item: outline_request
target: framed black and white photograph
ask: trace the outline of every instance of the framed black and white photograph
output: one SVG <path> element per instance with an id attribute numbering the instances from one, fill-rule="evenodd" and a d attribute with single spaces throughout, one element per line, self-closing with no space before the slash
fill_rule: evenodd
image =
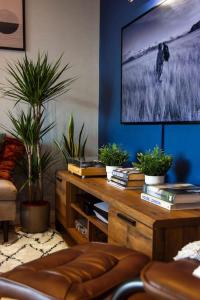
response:
<path id="1" fill-rule="evenodd" d="M 122 30 L 122 60 L 121 64 L 122 70 L 121 113 L 121 123 L 175 123 L 200 122 L 200 0 L 165 0 L 159 5 L 141 17 L 126 26 Z"/>
<path id="2" fill-rule="evenodd" d="M 25 49 L 25 15 L 25 11 L 24 5 L 25 7 L 25 1 L 23 0 L 0 0 L 0 49 L 26 50 Z"/>

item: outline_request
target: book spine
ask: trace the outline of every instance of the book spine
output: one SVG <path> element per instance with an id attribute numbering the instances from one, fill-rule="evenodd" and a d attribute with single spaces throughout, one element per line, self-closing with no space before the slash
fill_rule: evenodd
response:
<path id="1" fill-rule="evenodd" d="M 141 190 L 142 188 L 142 186 L 133 186 L 129 187 L 123 186 L 122 185 L 112 181 L 107 181 L 108 184 L 112 186 L 116 187 L 122 190 Z"/>
<path id="2" fill-rule="evenodd" d="M 124 189 L 126 188 L 112 181 L 108 181 L 107 183 L 112 186 L 113 186 L 122 190 L 126 190 Z"/>
<path id="3" fill-rule="evenodd" d="M 125 187 L 139 187 L 141 188 L 143 186 L 144 182 L 143 180 L 138 180 L 128 181 L 127 179 L 127 181 L 117 178 L 114 176 L 112 176 L 111 179 L 111 181 L 116 183 Z"/>
<path id="4" fill-rule="evenodd" d="M 158 189 L 156 191 L 156 187 L 154 186 L 152 186 L 144 185 L 143 188 L 144 193 L 146 193 L 156 197 L 161 198 L 162 196 L 162 200 L 166 201 L 170 203 L 174 203 L 175 198 L 176 194 L 175 196 L 174 194 L 164 190 Z"/>
<path id="5" fill-rule="evenodd" d="M 173 205 L 165 201 L 159 199 L 155 197 L 145 193 L 141 193 L 141 199 L 156 205 L 166 209 L 169 210 L 171 210 L 171 207 Z"/>
<path id="6" fill-rule="evenodd" d="M 127 186 L 128 180 L 124 180 L 120 178 L 120 179 L 113 176 L 111 177 L 111 181 L 112 181 L 116 183 L 120 184 L 124 186 Z"/>
<path id="7" fill-rule="evenodd" d="M 123 173 L 113 170 L 112 174 L 114 174 L 112 175 L 122 179 L 126 181 L 128 180 L 128 174 Z"/>

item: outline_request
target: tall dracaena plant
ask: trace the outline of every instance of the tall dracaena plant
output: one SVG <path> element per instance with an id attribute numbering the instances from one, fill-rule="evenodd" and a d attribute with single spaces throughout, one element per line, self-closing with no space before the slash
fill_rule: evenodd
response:
<path id="1" fill-rule="evenodd" d="M 27 161 L 28 167 L 27 165 L 28 172 L 27 177 L 27 181 L 24 185 L 28 184 L 29 197 L 29 201 L 33 201 L 33 195 L 32 184 L 34 181 L 34 174 L 35 170 L 34 165 L 36 145 L 37 145 L 38 139 L 41 140 L 45 134 L 53 128 L 54 124 L 53 122 L 46 126 L 43 126 L 44 122 L 43 114 L 40 119 L 41 120 L 37 120 L 33 118 L 33 114 L 30 108 L 26 114 L 23 110 L 16 118 L 10 111 L 8 115 L 12 123 L 14 129 L 11 129 L 4 127 L 9 133 L 21 141 L 24 145 L 27 156 Z M 49 164 L 48 159 L 50 156 L 47 154 L 43 154 L 41 160 L 40 167 L 37 160 L 37 168 L 45 169 L 45 167 Z M 43 166 L 42 164 L 45 160 L 47 165 Z M 39 136 L 37 135 L 39 131 Z M 38 177 L 39 179 L 39 174 Z"/>
<path id="2" fill-rule="evenodd" d="M 30 106 L 32 115 L 36 124 L 40 124 L 45 109 L 45 105 L 50 101 L 55 100 L 64 93 L 68 92 L 71 84 L 76 79 L 71 77 L 66 79 L 62 79 L 64 74 L 68 71 L 70 67 L 68 64 L 61 66 L 62 55 L 53 63 L 49 63 L 48 54 L 40 54 L 39 52 L 36 62 L 26 56 L 21 61 L 19 60 L 14 64 L 9 63 L 7 66 L 7 72 L 9 76 L 8 87 L 4 89 L 5 95 L 15 100 L 16 104 L 23 102 Z M 41 165 L 41 140 L 40 135 L 42 126 L 37 126 L 36 131 L 35 142 L 39 171 L 38 177 L 39 179 L 39 186 L 41 197 L 43 197 L 43 177 Z"/>

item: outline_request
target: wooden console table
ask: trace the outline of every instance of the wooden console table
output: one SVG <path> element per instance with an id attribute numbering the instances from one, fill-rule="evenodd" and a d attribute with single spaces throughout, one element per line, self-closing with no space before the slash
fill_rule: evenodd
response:
<path id="1" fill-rule="evenodd" d="M 167 261 L 172 259 L 183 246 L 188 243 L 196 240 L 200 240 L 200 210 L 169 211 L 144 201 L 140 199 L 140 191 L 128 190 L 120 190 L 108 185 L 105 178 L 88 178 L 82 179 L 75 175 L 73 175 L 66 171 L 58 171 L 56 175 L 56 222 L 61 224 L 65 229 L 77 243 L 82 243 L 90 241 L 107 241 L 110 243 L 125 246 L 143 252 L 155 260 Z M 83 211 L 82 206 L 84 197 L 89 197 L 93 199 L 98 199 L 107 202 L 109 205 L 108 225 L 100 221 L 94 216 L 89 216 Z M 85 218 L 87 225 L 88 233 L 87 237 L 82 236 L 75 228 L 75 220 L 80 217 Z"/>

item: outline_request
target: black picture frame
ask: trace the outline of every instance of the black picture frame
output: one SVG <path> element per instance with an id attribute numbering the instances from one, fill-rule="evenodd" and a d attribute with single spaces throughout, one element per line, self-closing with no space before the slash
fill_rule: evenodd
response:
<path id="1" fill-rule="evenodd" d="M 20 51 L 25 51 L 26 49 L 25 26 L 25 0 L 3 0 L 0 9 L 0 14 L 2 13 L 3 18 L 3 22 L 0 22 L 0 49 Z"/>
<path id="2" fill-rule="evenodd" d="M 135 89 L 135 86 L 132 84 L 127 85 L 128 88 L 126 92 L 130 94 L 132 93 L 131 99 L 126 98 L 126 105 L 125 102 L 125 98 L 124 94 L 125 88 L 125 74 L 123 69 L 125 60 L 128 67 L 129 62 L 130 63 L 129 67 L 131 70 L 131 64 L 137 63 L 137 59 L 143 57 L 149 53 L 157 50 L 157 56 L 158 54 L 158 49 L 156 48 L 160 44 L 159 42 L 151 47 L 135 52 L 135 56 L 133 60 L 130 59 L 132 54 L 126 57 L 124 52 L 132 47 L 130 47 L 124 50 L 126 43 L 124 39 L 128 39 L 127 37 L 132 33 L 136 32 L 136 28 L 133 31 L 128 28 L 134 27 L 137 22 L 141 24 L 135 27 L 139 28 L 142 26 L 146 26 L 146 31 L 149 35 L 149 27 L 145 22 L 145 17 L 149 22 L 151 18 L 150 16 L 153 12 L 153 16 L 156 14 L 162 17 L 161 13 L 164 6 L 166 12 L 166 7 L 169 0 L 162 0 L 155 6 L 147 12 L 134 20 L 122 28 L 121 33 L 121 120 L 121 124 L 125 124 L 129 125 L 134 124 L 200 124 L 200 94 L 197 90 L 199 88 L 198 81 L 200 84 L 200 72 L 197 72 L 197 75 L 190 78 L 190 82 L 193 84 L 192 89 L 187 86 L 187 93 L 192 95 L 195 88 L 195 92 L 199 97 L 194 98 L 196 102 L 194 106 L 193 100 L 185 99 L 185 108 L 186 113 L 191 110 L 191 115 L 188 114 L 188 118 L 182 118 L 182 114 L 176 116 L 175 109 L 172 113 L 170 119 L 161 116 L 158 118 L 153 112 L 155 108 L 155 104 L 150 110 L 150 114 L 148 118 L 144 115 L 148 109 L 144 106 L 148 104 L 148 99 L 143 96 L 140 92 L 142 90 L 141 88 Z M 167 40 L 167 44 L 169 43 L 170 47 L 168 46 L 171 57 L 171 61 L 174 60 L 173 53 L 170 53 L 170 49 L 172 44 L 178 41 L 181 41 L 182 36 L 192 34 L 192 33 L 187 32 L 183 34 L 176 37 L 176 35 L 171 39 Z M 200 7 L 198 4 L 197 16 L 198 22 L 192 23 L 192 27 L 193 26 L 199 27 L 198 32 L 200 38 Z M 166 98 L 159 103 L 159 96 L 157 99 L 158 104 L 163 106 L 169 105 L 167 102 L 167 93 Z M 134 100 L 134 94 L 137 90 L 138 96 L 138 102 L 141 98 L 141 103 L 137 102 L 132 104 Z M 138 109 L 136 118 L 134 119 L 135 108 L 137 103 L 139 103 L 139 107 Z M 181 102 L 177 104 L 177 106 L 181 113 L 182 106 Z M 193 117 L 192 111 L 195 116 L 195 111 L 198 112 L 198 117 Z M 154 57 L 154 62 L 155 64 L 154 69 L 156 69 L 156 57 Z M 200 54 L 200 42 L 197 49 Z M 189 0 L 183 2 L 189 5 Z M 129 34 L 125 37 L 127 30 L 129 30 Z M 130 113 L 130 117 L 127 117 L 126 113 Z M 191 67 L 195 69 L 194 73 L 196 72 L 195 65 Z M 177 101 L 177 95 L 173 98 Z M 199 2 L 195 0 L 193 4 Z M 145 34 L 145 31 L 143 27 L 143 34 Z M 133 36 L 133 45 L 134 43 L 134 34 Z M 145 111 L 142 114 L 142 108 Z M 177 3 L 175 2 L 170 1 L 172 5 L 172 3 Z M 162 39 L 162 43 L 166 42 Z M 160 81 L 164 82 L 164 78 Z M 184 8 L 181 6 L 180 10 Z M 184 22 L 188 22 L 188 18 L 187 20 Z M 138 68 L 138 72 L 141 70 Z M 139 118 L 141 114 L 142 118 Z M 165 76 L 162 74 L 163 78 Z M 133 75 L 133 80 L 135 78 Z M 158 23 L 155 25 L 158 26 Z M 192 29 L 190 26 L 190 30 Z M 152 33 L 152 27 L 151 30 Z M 169 69 L 169 63 L 168 66 Z M 136 73 L 136 67 L 135 70 Z"/>

